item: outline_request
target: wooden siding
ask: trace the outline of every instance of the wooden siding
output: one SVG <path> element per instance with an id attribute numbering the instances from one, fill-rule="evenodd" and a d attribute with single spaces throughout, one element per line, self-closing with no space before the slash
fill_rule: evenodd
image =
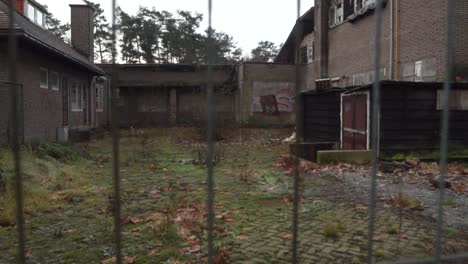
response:
<path id="1" fill-rule="evenodd" d="M 441 119 L 442 112 L 437 110 L 437 89 L 442 89 L 442 84 L 422 84 L 416 83 L 412 84 L 408 83 L 401 84 L 395 83 L 383 83 L 381 95 L 380 152 L 386 154 L 398 152 L 435 150 L 439 148 Z M 464 146 L 468 146 L 468 111 L 451 111 L 451 120 L 450 141 L 452 145 Z M 453 89 L 465 89 L 460 85 L 456 85 Z"/>
<path id="2" fill-rule="evenodd" d="M 314 94 L 303 94 L 304 112 L 304 138 L 305 142 L 340 142 L 340 92 L 328 92 L 330 93 Z"/>

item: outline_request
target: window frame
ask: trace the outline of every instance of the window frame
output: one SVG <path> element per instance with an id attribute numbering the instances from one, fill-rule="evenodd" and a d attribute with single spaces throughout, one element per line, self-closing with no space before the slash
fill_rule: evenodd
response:
<path id="1" fill-rule="evenodd" d="M 104 110 L 104 84 L 96 84 L 95 87 L 95 104 L 96 112 L 103 112 Z"/>
<path id="2" fill-rule="evenodd" d="M 56 91 L 60 91 L 60 76 L 59 72 L 55 71 L 50 71 L 49 78 L 49 83 L 50 89 Z M 52 81 L 54 74 L 56 77 L 57 84 L 58 85 L 54 86 Z"/>
<path id="3" fill-rule="evenodd" d="M 40 77 L 39 79 L 40 83 L 39 87 L 43 89 L 49 89 L 49 71 L 48 69 L 44 67 L 40 67 Z M 43 70 L 46 74 L 46 80 L 45 78 L 46 84 L 43 83 L 42 76 Z"/>
<path id="4" fill-rule="evenodd" d="M 69 97 L 71 109 L 72 112 L 83 112 L 83 91 L 82 93 L 83 87 L 83 82 L 75 80 L 71 80 L 71 84 L 70 86 L 71 92 Z"/>

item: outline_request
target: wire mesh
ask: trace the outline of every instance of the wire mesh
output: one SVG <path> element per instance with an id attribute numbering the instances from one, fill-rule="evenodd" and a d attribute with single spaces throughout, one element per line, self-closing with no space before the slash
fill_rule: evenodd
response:
<path id="1" fill-rule="evenodd" d="M 19 120 L 18 87 L 16 84 L 18 79 L 18 72 L 17 74 L 18 67 L 17 62 L 18 54 L 17 39 L 15 29 L 15 1 L 13 0 L 8 1 L 9 7 L 9 28 L 10 26 L 8 42 L 8 58 L 10 85 L 10 93 L 12 98 L 10 111 L 12 123 L 12 133 L 11 144 L 13 153 L 14 161 L 15 185 L 16 215 L 16 223 L 18 234 L 18 246 L 17 259 L 19 263 L 26 263 L 26 258 L 24 216 L 23 182 L 21 168 L 20 142 L 19 127 Z"/>
<path id="2" fill-rule="evenodd" d="M 436 226 L 435 253 L 432 258 L 405 261 L 387 262 L 396 264 L 425 263 L 440 263 L 446 261 L 468 260 L 468 254 L 462 254 L 443 257 L 442 248 L 444 213 L 443 203 L 445 192 L 445 182 L 447 171 L 450 118 L 449 102 L 453 69 L 454 25 L 454 1 L 448 0 L 447 15 L 446 72 L 443 96 L 443 113 L 441 121 L 440 150 L 440 167 L 438 209 L 438 217 Z M 12 100 L 10 112 L 12 123 L 12 149 L 14 160 L 16 215 L 16 225 L 18 237 L 17 259 L 19 263 L 26 263 L 26 252 L 24 224 L 24 205 L 22 172 L 21 168 L 19 114 L 17 80 L 18 80 L 17 65 L 18 48 L 15 27 L 15 0 L 9 0 L 9 6 L 10 28 L 8 42 L 8 56 L 10 92 Z M 370 184 L 367 253 L 367 262 L 370 264 L 375 262 L 374 255 L 374 235 L 376 226 L 377 198 L 377 170 L 378 162 L 380 94 L 380 80 L 382 8 L 383 0 L 377 0 L 374 60 L 374 74 L 375 78 L 372 91 L 373 98 L 372 111 L 372 160 Z M 207 219 L 208 263 L 213 263 L 214 249 L 213 241 L 214 223 L 214 201 L 215 197 L 213 167 L 214 140 L 213 136 L 215 127 L 213 86 L 213 60 L 214 56 L 212 46 L 213 33 L 212 22 L 212 0 L 208 0 L 208 17 L 209 21 L 207 45 L 209 52 L 208 72 L 206 81 L 207 95 L 207 144 L 208 148 L 207 161 Z M 120 190 L 119 130 L 116 101 L 112 100 L 112 110 L 111 114 L 112 126 L 113 182 L 113 198 L 115 247 L 117 263 L 122 263 L 121 197 Z M 294 163 L 294 192 L 292 232 L 293 236 L 291 263 L 300 263 L 299 249 L 299 223 L 300 177 L 298 158 Z M 113 55 L 112 59 L 113 69 L 112 95 L 117 89 L 115 85 L 116 73 L 116 0 L 112 0 L 111 8 L 113 12 L 112 18 L 113 42 Z M 300 67 L 298 59 L 296 59 L 296 95 L 298 99 L 301 91 Z M 297 0 L 297 19 L 301 14 L 301 2 Z M 299 129 L 302 120 L 298 120 L 295 128 Z M 301 138 L 298 130 L 297 143 L 301 143 Z M 298 49 L 301 41 L 298 37 L 296 44 Z"/>

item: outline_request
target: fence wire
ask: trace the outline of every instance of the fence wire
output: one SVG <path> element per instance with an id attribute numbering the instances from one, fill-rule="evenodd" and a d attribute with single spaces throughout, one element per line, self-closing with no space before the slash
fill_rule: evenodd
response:
<path id="1" fill-rule="evenodd" d="M 446 75 L 444 83 L 443 102 L 443 113 L 441 122 L 440 161 L 439 193 L 438 202 L 438 217 L 435 229 L 435 253 L 433 257 L 425 259 L 390 262 L 396 264 L 425 263 L 440 263 L 446 261 L 455 261 L 468 260 L 468 253 L 450 256 L 442 256 L 442 243 L 443 235 L 442 231 L 444 210 L 443 205 L 445 189 L 445 179 L 447 174 L 448 148 L 450 117 L 449 102 L 453 69 L 454 23 L 454 1 L 449 0 L 447 7 Z M 11 104 L 10 115 L 12 122 L 12 132 L 11 145 L 14 161 L 16 213 L 16 224 L 18 240 L 17 255 L 17 263 L 26 263 L 26 249 L 25 240 L 23 183 L 21 166 L 19 118 L 18 92 L 16 84 L 18 80 L 18 43 L 15 28 L 15 0 L 9 0 L 9 14 L 8 59 L 10 92 L 12 100 Z M 373 85 L 372 126 L 372 159 L 368 216 L 367 262 L 371 264 L 375 262 L 374 255 L 374 236 L 376 225 L 377 199 L 376 195 L 377 183 L 378 146 L 380 99 L 380 74 L 382 23 L 382 8 L 383 0 L 377 0 L 374 59 L 375 66 L 374 71 L 375 80 Z M 214 219 L 214 187 L 213 162 L 214 140 L 213 136 L 215 127 L 213 85 L 213 45 L 212 10 L 213 0 L 208 0 L 208 21 L 209 19 L 207 46 L 209 53 L 208 73 L 206 81 L 207 97 L 207 142 L 208 150 L 207 161 L 208 165 L 207 174 L 207 234 L 208 246 L 207 251 L 208 263 L 213 263 L 214 249 L 213 243 Z M 113 201 L 115 252 L 117 263 L 122 264 L 122 247 L 120 177 L 120 160 L 118 118 L 116 108 L 116 101 L 113 97 L 111 114 L 112 132 L 113 178 Z M 294 170 L 294 194 L 292 231 L 293 235 L 292 252 L 292 263 L 299 263 L 299 214 L 298 209 L 300 197 L 300 178 L 297 158 Z M 116 64 L 116 0 L 112 0 L 111 10 L 112 8 L 113 55 L 112 59 L 113 69 L 111 94 L 115 94 Z M 300 95 L 301 90 L 299 58 L 296 58 L 296 97 Z M 297 0 L 297 18 L 300 19 L 301 1 Z M 301 143 L 299 129 L 296 143 Z M 298 37 L 296 44 L 298 49 L 301 42 Z M 302 127 L 298 124 L 303 121 L 298 119 L 297 128 Z"/>

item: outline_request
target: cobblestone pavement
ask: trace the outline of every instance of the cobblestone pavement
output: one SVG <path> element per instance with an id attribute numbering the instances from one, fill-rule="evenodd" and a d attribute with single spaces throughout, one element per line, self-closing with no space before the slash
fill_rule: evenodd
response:
<path id="1" fill-rule="evenodd" d="M 344 188 L 332 177 L 325 175 L 307 175 L 304 182 L 304 200 L 300 209 L 300 257 L 301 263 L 365 263 L 367 252 L 367 238 L 368 226 L 367 207 L 364 205 L 367 197 L 359 197 Z M 245 220 L 241 230 L 242 235 L 232 243 L 232 259 L 234 263 L 290 263 L 291 255 L 291 204 L 272 199 L 267 202 L 261 200 L 259 208 L 252 208 L 248 213 L 249 217 Z M 374 256 L 377 262 L 386 260 L 407 259 L 426 257 L 433 253 L 434 224 L 411 214 L 411 212 L 401 212 L 386 208 L 380 205 L 377 217 Z M 444 242 L 444 253 L 451 254 L 467 250 L 468 241 L 459 237 L 447 237 Z"/>

